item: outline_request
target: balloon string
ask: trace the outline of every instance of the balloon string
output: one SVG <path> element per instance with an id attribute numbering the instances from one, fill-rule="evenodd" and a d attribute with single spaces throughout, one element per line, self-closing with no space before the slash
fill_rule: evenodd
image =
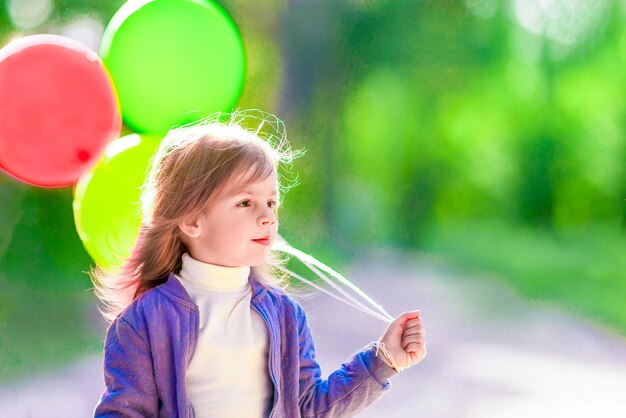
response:
<path id="1" fill-rule="evenodd" d="M 331 286 L 338 291 L 349 300 L 353 302 L 353 303 L 362 307 L 364 311 L 372 311 L 368 308 L 349 294 L 321 272 L 314 266 L 310 264 L 303 260 L 299 260 Z"/>
<path id="2" fill-rule="evenodd" d="M 325 276 L 311 266 L 312 265 L 318 267 L 326 272 L 343 284 L 347 286 L 369 303 L 381 313 L 386 322 L 390 322 L 394 319 L 380 305 L 375 302 L 366 294 L 360 289 L 346 278 L 320 261 L 309 255 L 291 246 L 283 241 L 275 241 L 273 249 L 295 256 L 328 283 L 330 283 L 336 288 L 332 282 Z"/>
<path id="3" fill-rule="evenodd" d="M 355 285 L 346 278 L 325 264 L 311 256 L 293 247 L 283 241 L 275 241 L 275 249 L 282 251 L 295 256 L 301 260 L 306 260 L 310 263 L 315 265 L 325 271 L 358 294 L 392 321 L 393 319 L 382 307 L 375 302 Z"/>
<path id="4" fill-rule="evenodd" d="M 313 257 L 295 248 L 284 242 L 281 242 L 278 249 L 284 248 L 283 251 L 288 252 L 302 260 L 302 259 L 306 260 L 320 268 L 347 286 L 368 302 L 391 320 L 393 319 L 380 305 L 375 302 L 359 288 L 342 275 L 320 261 Z"/>
<path id="5" fill-rule="evenodd" d="M 379 313 L 366 308 L 361 305 L 355 304 L 348 300 L 342 298 L 335 294 L 312 282 L 293 272 L 282 266 L 276 266 L 279 270 L 283 271 L 307 284 L 316 289 L 350 306 L 384 322 L 389 323 L 390 321 L 385 317 Z"/>

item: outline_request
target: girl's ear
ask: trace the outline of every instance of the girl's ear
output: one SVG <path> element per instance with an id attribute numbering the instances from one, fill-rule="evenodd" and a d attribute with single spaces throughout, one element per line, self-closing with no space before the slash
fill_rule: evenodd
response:
<path id="1" fill-rule="evenodd" d="M 182 220 L 178 225 L 181 231 L 186 235 L 191 238 L 195 238 L 199 237 L 201 233 L 201 229 L 198 217 L 197 216 L 193 217 L 187 217 Z"/>

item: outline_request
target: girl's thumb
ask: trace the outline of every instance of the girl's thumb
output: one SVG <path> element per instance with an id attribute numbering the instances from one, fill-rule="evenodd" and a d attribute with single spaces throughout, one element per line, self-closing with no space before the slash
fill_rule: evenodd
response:
<path id="1" fill-rule="evenodd" d="M 421 314 L 420 310 L 415 310 L 413 311 L 407 311 L 398 316 L 394 322 L 402 326 L 406 322 L 411 319 L 418 318 L 422 315 Z"/>
<path id="2" fill-rule="evenodd" d="M 385 335 L 396 337 L 401 336 L 404 330 L 404 326 L 407 321 L 414 318 L 417 318 L 421 315 L 419 310 L 414 311 L 409 311 L 405 312 L 400 315 L 390 323 L 386 332 Z"/>

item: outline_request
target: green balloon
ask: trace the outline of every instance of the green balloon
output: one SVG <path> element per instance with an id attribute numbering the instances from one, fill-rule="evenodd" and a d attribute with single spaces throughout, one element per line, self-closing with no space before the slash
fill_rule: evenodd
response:
<path id="1" fill-rule="evenodd" d="M 100 54 L 116 88 L 124 121 L 137 132 L 163 134 L 173 126 L 192 122 L 219 111 L 230 112 L 236 105 L 242 93 L 245 76 L 246 61 L 243 40 L 235 23 L 222 7 L 210 0 L 143 0 L 126 2 L 112 18 L 104 33 L 100 48 Z"/>
<path id="2" fill-rule="evenodd" d="M 81 177 L 77 183 L 74 192 L 73 210 L 76 229 L 87 251 L 98 265 L 105 267 L 118 267 L 129 256 L 138 235 L 141 217 L 140 206 L 141 187 L 146 178 L 150 159 L 156 152 L 160 143 L 159 139 L 134 134 L 117 139 L 109 144 L 103 156 L 94 169 Z"/>

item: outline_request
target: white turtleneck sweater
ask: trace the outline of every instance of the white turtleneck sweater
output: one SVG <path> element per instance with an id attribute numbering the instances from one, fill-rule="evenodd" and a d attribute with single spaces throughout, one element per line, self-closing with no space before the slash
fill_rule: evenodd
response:
<path id="1" fill-rule="evenodd" d="M 267 327 L 263 319 L 250 305 L 251 295 L 248 279 L 251 267 L 225 267 L 198 261 L 186 253 L 182 257 L 182 269 L 176 276 L 199 308 L 199 332 L 197 345 L 186 373 L 188 393 L 197 418 L 212 417 L 264 417 L 269 415 L 273 393 L 273 386 L 269 376 Z"/>

